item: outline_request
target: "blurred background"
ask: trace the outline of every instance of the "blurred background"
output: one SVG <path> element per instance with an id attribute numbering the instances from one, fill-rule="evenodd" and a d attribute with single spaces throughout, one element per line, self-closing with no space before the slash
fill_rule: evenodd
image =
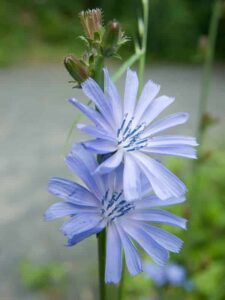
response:
<path id="1" fill-rule="evenodd" d="M 69 149 L 65 139 L 78 112 L 66 102 L 72 96 L 86 101 L 80 90 L 74 89 L 68 82 L 70 78 L 63 66 L 63 59 L 66 54 L 74 53 L 79 56 L 83 50 L 83 44 L 76 38 L 83 32 L 77 14 L 83 9 L 99 7 L 103 9 L 105 21 L 115 18 L 121 22 L 124 30 L 132 40 L 119 51 L 123 59 L 128 58 L 134 51 L 132 39 L 137 33 L 137 17 L 141 12 L 140 1 L 92 0 L 0 0 L 0 144 L 1 209 L 0 226 L 0 300 L 32 300 L 41 299 L 92 300 L 97 299 L 97 245 L 95 236 L 72 248 L 64 248 L 65 240 L 58 229 L 63 220 L 45 224 L 42 216 L 44 211 L 57 200 L 47 194 L 47 181 L 51 175 L 72 178 L 62 159 Z M 189 229 L 184 233 L 173 231 L 184 240 L 184 247 L 180 255 L 171 256 L 171 262 L 175 262 L 185 269 L 188 284 L 177 286 L 166 284 L 159 289 L 153 281 L 143 274 L 135 278 L 126 277 L 125 292 L 126 300 L 169 299 L 200 299 L 221 300 L 225 299 L 225 237 L 225 199 L 225 138 L 224 134 L 225 116 L 225 4 L 222 4 L 217 34 L 214 65 L 210 83 L 209 95 L 205 118 L 199 162 L 195 163 L 181 159 L 167 159 L 166 163 L 186 182 L 189 190 L 186 204 L 172 210 L 189 219 Z M 213 0 L 151 0 L 150 7 L 148 48 L 145 80 L 150 79 L 160 83 L 162 93 L 176 97 L 176 102 L 165 112 L 187 111 L 191 115 L 189 124 L 178 129 L 178 133 L 196 135 L 199 121 L 199 101 L 201 93 L 203 67 L 208 41 L 209 26 L 214 4 Z M 115 59 L 108 63 L 111 75 L 118 69 L 120 61 Z M 83 138 L 75 129 L 70 144 Z M 124 78 L 117 83 L 122 93 Z"/>

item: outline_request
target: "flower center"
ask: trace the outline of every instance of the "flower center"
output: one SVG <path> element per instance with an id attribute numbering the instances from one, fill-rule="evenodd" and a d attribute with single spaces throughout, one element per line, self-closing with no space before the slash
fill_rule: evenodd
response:
<path id="1" fill-rule="evenodd" d="M 121 148 L 125 149 L 127 151 L 132 151 L 141 149 L 141 148 L 146 146 L 147 144 L 148 139 L 147 138 L 141 139 L 141 135 L 145 129 L 145 122 L 141 123 L 134 128 L 133 129 L 132 123 L 134 118 L 132 116 L 132 118 L 128 120 L 128 114 L 126 114 L 123 120 L 120 128 L 118 129 L 117 133 L 118 147 Z"/>
<path id="2" fill-rule="evenodd" d="M 102 200 L 102 214 L 105 219 L 107 219 L 108 223 L 126 214 L 132 210 L 134 209 L 134 204 L 123 199 L 123 190 L 120 192 L 114 192 L 111 196 L 109 191 L 108 189 Z"/>

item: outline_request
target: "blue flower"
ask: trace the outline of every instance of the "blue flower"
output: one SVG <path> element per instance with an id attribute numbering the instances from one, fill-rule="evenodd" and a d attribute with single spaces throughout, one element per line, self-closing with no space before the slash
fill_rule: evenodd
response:
<path id="1" fill-rule="evenodd" d="M 188 282 L 187 277 L 186 271 L 184 267 L 180 265 L 173 263 L 171 263 L 165 266 L 161 266 L 157 265 L 147 262 L 145 262 L 143 268 L 146 275 L 152 279 L 157 286 L 162 286 L 168 284 L 170 284 L 174 286 L 181 286 L 186 287 Z"/>
<path id="2" fill-rule="evenodd" d="M 121 277 L 122 263 L 122 248 L 124 251 L 127 267 L 130 274 L 135 275 L 142 271 L 142 266 L 140 256 L 133 242 L 134 240 L 158 265 L 164 265 L 167 260 L 169 251 L 178 253 L 182 245 L 182 241 L 172 234 L 162 229 L 155 226 L 154 223 L 162 223 L 186 229 L 186 220 L 166 211 L 156 208 L 183 202 L 185 197 L 173 198 L 163 201 L 159 200 L 156 196 L 149 193 L 149 186 L 143 179 L 142 184 L 142 190 L 144 193 L 141 200 L 126 201 L 123 191 L 122 176 L 123 178 L 123 168 L 119 167 L 117 170 L 103 176 L 97 173 L 93 173 L 98 164 L 95 156 L 84 149 L 82 145 L 74 145 L 72 150 L 65 160 L 68 167 L 82 179 L 86 186 L 86 188 L 72 181 L 56 177 L 50 179 L 49 186 L 49 192 L 65 201 L 54 204 L 45 212 L 45 220 L 52 220 L 56 218 L 68 216 L 70 218 L 62 225 L 61 230 L 68 239 L 68 246 L 72 246 L 93 234 L 97 234 L 107 227 L 107 246 L 105 276 L 105 281 L 108 282 L 118 283 Z"/>
<path id="3" fill-rule="evenodd" d="M 175 113 L 157 121 L 154 121 L 162 111 L 172 103 L 175 99 L 165 96 L 156 97 L 160 89 L 160 86 L 151 81 L 147 82 L 141 94 L 139 101 L 136 103 L 138 88 L 138 81 L 137 74 L 129 69 L 127 72 L 123 105 L 116 87 L 110 78 L 107 70 L 105 68 L 105 94 L 94 80 L 90 78 L 82 84 L 82 88 L 85 95 L 92 100 L 96 107 L 97 111 L 79 102 L 75 99 L 69 99 L 71 103 L 85 114 L 95 125 L 78 124 L 77 127 L 85 133 L 94 137 L 94 139 L 82 143 L 86 148 L 96 153 L 101 154 L 111 153 L 112 155 L 98 166 L 95 171 L 101 174 L 108 173 L 117 168 L 123 161 L 124 167 L 124 193 L 128 201 L 139 197 L 140 173 L 144 174 L 151 185 L 155 193 L 159 198 L 164 200 L 173 197 L 180 197 L 185 193 L 186 189 L 185 185 L 171 172 L 157 160 L 153 158 L 157 155 L 167 155 L 191 158 L 196 158 L 196 150 L 192 147 L 198 145 L 194 137 L 178 135 L 167 135 L 159 136 L 157 134 L 172 127 L 185 123 L 188 119 L 188 114 L 183 112 Z"/>

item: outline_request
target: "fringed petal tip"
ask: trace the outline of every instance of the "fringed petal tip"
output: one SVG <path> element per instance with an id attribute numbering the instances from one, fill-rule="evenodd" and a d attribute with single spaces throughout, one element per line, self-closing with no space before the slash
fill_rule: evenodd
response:
<path id="1" fill-rule="evenodd" d="M 73 105 L 79 102 L 79 101 L 74 98 L 69 98 L 68 101 L 70 103 Z"/>
<path id="2" fill-rule="evenodd" d="M 46 221 L 51 221 L 52 219 L 51 212 L 50 214 L 48 209 L 43 215 L 43 220 Z"/>
<path id="3" fill-rule="evenodd" d="M 82 89 L 89 85 L 93 83 L 97 84 L 95 80 L 92 78 L 90 77 L 88 78 L 83 82 L 81 84 Z"/>
<path id="4" fill-rule="evenodd" d="M 184 219 L 184 224 L 182 228 L 182 229 L 187 230 L 187 229 L 188 225 L 187 227 L 188 223 L 188 220 L 186 219 Z"/>
<path id="5" fill-rule="evenodd" d="M 105 278 L 105 283 L 108 284 L 115 284 L 116 285 L 120 283 L 121 278 L 117 279 L 118 280 L 107 278 Z M 137 273 L 133 274 L 129 272 L 129 274 L 133 277 L 134 277 L 143 272 L 143 268 Z"/>

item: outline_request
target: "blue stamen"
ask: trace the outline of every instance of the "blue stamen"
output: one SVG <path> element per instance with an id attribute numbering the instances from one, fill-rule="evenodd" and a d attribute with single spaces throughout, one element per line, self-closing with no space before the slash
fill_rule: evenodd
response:
<path id="1" fill-rule="evenodd" d="M 128 202 L 122 198 L 123 192 L 123 190 L 122 189 L 119 193 L 115 192 L 114 192 L 111 197 L 108 189 L 107 191 L 101 202 L 102 202 L 103 207 L 101 211 L 102 215 L 110 222 L 116 219 L 117 218 L 122 216 L 126 214 L 132 209 L 134 208 L 134 207 L 133 203 Z"/>
<path id="2" fill-rule="evenodd" d="M 117 137 L 118 137 L 120 133 L 123 129 L 124 125 L 126 121 L 126 119 L 128 115 L 129 114 L 125 114 L 125 116 L 122 122 L 122 124 L 120 128 L 118 129 L 117 133 Z"/>
<path id="3" fill-rule="evenodd" d="M 128 123 L 123 133 L 124 137 L 125 136 L 128 130 L 129 130 L 133 120 L 133 118 L 131 118 L 131 119 Z"/>
<path id="4" fill-rule="evenodd" d="M 125 127 L 125 125 L 127 118 L 127 113 L 125 117 L 126 118 L 124 118 L 120 128 L 118 129 L 117 134 L 118 142 L 118 146 L 122 146 L 126 151 L 133 151 L 138 150 L 146 146 L 148 139 L 141 139 L 140 137 L 144 130 L 145 130 L 145 126 L 146 126 L 144 122 L 140 124 L 135 128 L 131 129 L 134 118 L 132 117 L 129 121 Z"/>

